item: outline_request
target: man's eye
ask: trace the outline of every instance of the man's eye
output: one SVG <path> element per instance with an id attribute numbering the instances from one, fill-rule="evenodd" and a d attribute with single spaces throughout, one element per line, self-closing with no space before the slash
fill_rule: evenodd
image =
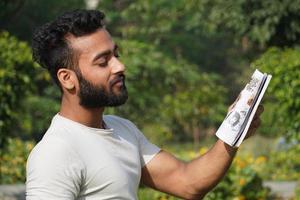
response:
<path id="1" fill-rule="evenodd" d="M 107 66 L 108 62 L 106 61 L 107 62 L 103 62 L 98 64 L 100 67 L 104 67 Z"/>
<path id="2" fill-rule="evenodd" d="M 98 64 L 100 67 L 104 67 L 108 65 L 108 59 L 106 58 L 101 58 L 98 63 Z"/>

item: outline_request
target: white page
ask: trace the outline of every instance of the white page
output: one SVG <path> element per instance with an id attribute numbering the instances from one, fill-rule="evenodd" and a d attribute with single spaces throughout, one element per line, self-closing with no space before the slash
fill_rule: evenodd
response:
<path id="1" fill-rule="evenodd" d="M 233 108 L 229 112 L 219 128 L 216 133 L 217 137 L 231 146 L 239 146 L 243 140 L 245 136 L 251 122 L 253 118 L 252 111 L 254 114 L 256 110 L 269 83 L 271 76 L 267 76 L 267 79 L 262 89 L 260 87 L 264 78 L 264 74 L 257 70 L 256 69 L 251 77 L 251 81 L 247 84 L 240 94 L 237 101 Z M 261 90 L 260 95 L 256 96 L 259 89 Z M 247 124 L 244 123 L 247 116 Z M 242 133 L 241 128 L 245 129 Z M 248 110 L 252 110 L 251 114 Z M 254 101 L 256 97 L 256 103 Z"/>

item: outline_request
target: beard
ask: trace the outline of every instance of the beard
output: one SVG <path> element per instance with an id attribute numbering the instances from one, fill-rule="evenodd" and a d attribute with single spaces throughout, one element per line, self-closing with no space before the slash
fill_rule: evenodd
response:
<path id="1" fill-rule="evenodd" d="M 113 107 L 122 105 L 126 102 L 128 98 L 128 94 L 127 89 L 125 85 L 125 76 L 123 75 L 117 75 L 117 77 L 113 80 L 109 82 L 109 87 L 107 92 L 101 85 L 95 85 L 90 82 L 84 78 L 80 72 L 76 73 L 79 81 L 79 84 L 80 88 L 78 96 L 80 100 L 80 105 L 87 108 Z M 123 83 L 120 87 L 118 92 L 114 92 L 113 89 L 114 84 L 119 81 L 122 81 Z"/>

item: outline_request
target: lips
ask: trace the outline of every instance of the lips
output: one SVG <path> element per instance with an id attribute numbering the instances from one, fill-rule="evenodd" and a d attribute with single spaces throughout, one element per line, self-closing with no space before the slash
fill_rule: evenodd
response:
<path id="1" fill-rule="evenodd" d="M 112 80 L 110 85 L 112 86 L 116 84 L 122 84 L 123 85 L 125 80 L 125 76 L 124 75 L 120 75 L 118 76 L 113 80 Z"/>

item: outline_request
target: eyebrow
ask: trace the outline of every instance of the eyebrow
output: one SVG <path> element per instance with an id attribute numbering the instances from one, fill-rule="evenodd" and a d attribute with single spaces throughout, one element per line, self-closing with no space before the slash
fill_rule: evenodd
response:
<path id="1" fill-rule="evenodd" d="M 102 52 L 97 54 L 94 58 L 92 62 L 94 62 L 100 58 L 104 56 L 105 56 L 109 55 L 113 53 L 117 50 L 118 50 L 119 47 L 117 47 L 119 46 L 115 44 L 114 47 L 113 52 L 110 50 L 106 50 Z"/>

